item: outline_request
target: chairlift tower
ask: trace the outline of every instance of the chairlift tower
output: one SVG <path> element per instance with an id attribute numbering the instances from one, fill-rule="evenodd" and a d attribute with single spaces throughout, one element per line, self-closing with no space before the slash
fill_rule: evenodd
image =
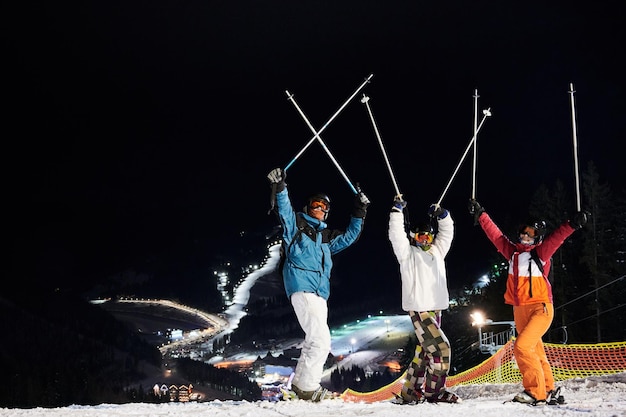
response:
<path id="1" fill-rule="evenodd" d="M 516 329 L 514 321 L 494 321 L 490 319 L 485 319 L 481 313 L 472 313 L 471 316 L 473 320 L 472 325 L 478 327 L 478 347 L 481 353 L 493 355 L 509 341 L 515 337 Z M 505 325 L 509 326 L 506 330 L 497 332 L 492 330 L 492 326 L 497 326 L 499 325 Z"/>

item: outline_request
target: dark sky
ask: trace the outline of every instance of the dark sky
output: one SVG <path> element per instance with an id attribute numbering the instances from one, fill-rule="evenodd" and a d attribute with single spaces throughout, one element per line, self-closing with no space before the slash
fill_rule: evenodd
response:
<path id="1" fill-rule="evenodd" d="M 625 123 L 624 7 L 622 1 L 569 2 L 533 1 L 292 1 L 154 1 L 17 2 L 5 8 L 4 100 L 5 192 L 12 273 L 30 283 L 96 279 L 132 265 L 150 256 L 171 257 L 174 264 L 187 262 L 177 256 L 179 249 L 195 243 L 211 258 L 220 239 L 240 230 L 265 234 L 277 221 L 269 214 L 269 187 L 265 175 L 274 167 L 287 165 L 313 136 L 286 96 L 289 89 L 315 128 L 321 127 L 370 74 L 374 75 L 365 90 L 399 187 L 409 203 L 413 223 L 424 215 L 429 204 L 439 200 L 473 134 L 474 90 L 478 89 L 480 110 L 490 107 L 494 115 L 484 123 L 478 139 L 477 197 L 496 219 L 527 207 L 529 197 L 539 184 L 562 180 L 573 194 L 575 190 L 569 83 L 574 83 L 580 170 L 593 160 L 604 182 L 623 188 Z M 396 272 L 386 233 L 388 213 L 395 191 L 360 93 L 325 130 L 321 137 L 352 183 L 360 183 L 372 201 L 364 235 L 339 263 L 362 262 L 360 272 L 381 280 Z M 334 201 L 330 225 L 340 229 L 346 226 L 353 192 L 319 144 L 314 142 L 288 170 L 288 182 L 297 208 L 308 194 L 324 190 Z M 471 152 L 442 200 L 457 221 L 457 238 L 448 260 L 453 281 L 462 281 L 469 264 L 485 257 L 486 239 L 472 224 L 465 207 L 471 192 Z"/>

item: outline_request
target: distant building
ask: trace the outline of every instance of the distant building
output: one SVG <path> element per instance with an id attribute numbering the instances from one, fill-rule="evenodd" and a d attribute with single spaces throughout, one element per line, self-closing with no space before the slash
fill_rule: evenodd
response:
<path id="1" fill-rule="evenodd" d="M 177 402 L 178 400 L 178 388 L 176 385 L 172 385 L 169 387 L 170 401 L 173 402 Z"/>
<path id="2" fill-rule="evenodd" d="M 174 385 L 170 385 L 169 388 L 164 385 L 161 386 L 161 392 L 165 393 L 169 392 L 170 402 L 188 402 L 192 400 L 192 391 L 193 385 L 191 384 L 187 385 L 182 385 L 178 386 Z M 193 396 L 196 401 L 200 396 Z"/>
<path id="3" fill-rule="evenodd" d="M 189 402 L 190 398 L 191 385 L 187 386 L 188 385 L 182 385 L 178 387 L 178 401 L 181 402 Z"/>

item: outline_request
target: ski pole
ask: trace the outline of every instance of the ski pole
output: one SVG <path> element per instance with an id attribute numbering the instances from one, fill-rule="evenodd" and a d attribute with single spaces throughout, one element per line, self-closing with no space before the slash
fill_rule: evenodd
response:
<path id="1" fill-rule="evenodd" d="M 574 160 L 575 178 L 576 187 L 577 203 L 577 210 L 580 212 L 581 208 L 579 178 L 578 162 L 577 147 L 577 135 L 576 120 L 574 100 L 574 87 L 572 83 L 570 83 L 570 91 L 569 89 L 571 108 L 572 123 L 573 143 Z"/>
<path id="2" fill-rule="evenodd" d="M 465 158 L 470 148 L 475 141 L 478 133 L 487 117 L 491 115 L 490 108 L 483 111 L 483 117 L 475 133 L 470 141 L 455 170 L 439 200 L 437 204 L 441 204 L 445 194 L 450 186 L 457 172 Z"/>
<path id="3" fill-rule="evenodd" d="M 369 97 L 364 94 L 363 95 L 361 102 L 365 104 L 369 115 L 379 143 L 384 158 L 396 192 L 396 196 L 400 197 L 402 196 L 400 192 L 388 158 L 380 135 L 372 113 L 369 103 Z"/>
<path id="4" fill-rule="evenodd" d="M 472 180 L 472 191 L 471 198 L 475 200 L 476 194 L 476 174 L 477 152 L 477 141 L 475 139 L 473 149 L 473 157 Z M 474 98 L 474 137 L 477 138 L 477 123 L 478 99 L 479 95 L 478 94 L 477 89 L 475 89 Z"/>
<path id="5" fill-rule="evenodd" d="M 304 147 L 287 165 L 284 169 L 286 172 L 291 166 L 318 137 L 320 133 L 321 134 L 343 109 L 365 85 L 369 83 L 371 78 L 374 76 L 371 73 L 365 80 L 357 89 L 344 103 L 322 127 L 309 141 Z M 290 98 L 291 96 L 288 91 L 286 91 L 287 94 Z"/>
<path id="6" fill-rule="evenodd" d="M 354 194 L 358 194 L 358 192 L 352 184 L 345 173 L 336 160 L 319 135 L 320 135 L 320 132 L 317 132 L 301 109 L 298 105 L 293 97 L 293 95 L 286 91 L 288 98 L 293 104 L 308 126 L 314 135 L 313 139 L 317 139 L 322 147 L 326 152 L 335 165 L 350 187 L 354 193 Z"/>

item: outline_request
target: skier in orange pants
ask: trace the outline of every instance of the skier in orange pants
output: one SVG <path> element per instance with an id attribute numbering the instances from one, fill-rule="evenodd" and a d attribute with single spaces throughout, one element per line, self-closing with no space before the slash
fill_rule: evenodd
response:
<path id="1" fill-rule="evenodd" d="M 558 393 L 555 389 L 554 378 L 543 346 L 542 337 L 550 327 L 554 314 L 552 284 L 548 278 L 551 265 L 551 257 L 571 234 L 584 226 L 590 213 L 579 210 L 570 220 L 563 223 L 546 236 L 546 225 L 543 221 L 529 222 L 520 226 L 518 242 L 511 241 L 499 228 L 476 200 L 472 199 L 469 203 L 469 211 L 474 217 L 475 224 L 479 224 L 488 238 L 500 253 L 509 261 L 508 274 L 504 298 L 506 304 L 512 305 L 515 324 L 518 335 L 514 347 L 514 355 L 521 373 L 524 390 L 515 396 L 513 401 L 535 405 L 556 404 Z"/>
<path id="2" fill-rule="evenodd" d="M 542 398 L 555 388 L 554 378 L 541 339 L 550 327 L 554 314 L 553 303 L 535 303 L 527 305 L 513 306 L 514 319 L 518 334 L 514 346 L 514 355 L 523 378 L 522 384 L 533 397 L 538 399 Z"/>

